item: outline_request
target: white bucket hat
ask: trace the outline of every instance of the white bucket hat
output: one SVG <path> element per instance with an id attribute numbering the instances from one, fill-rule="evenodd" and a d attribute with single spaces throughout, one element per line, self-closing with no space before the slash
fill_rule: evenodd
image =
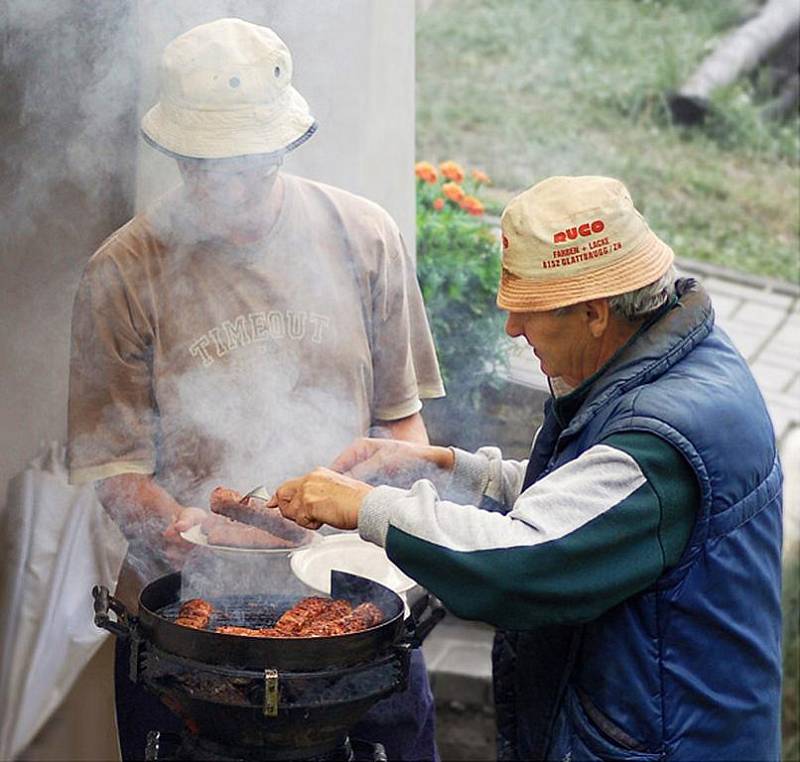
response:
<path id="1" fill-rule="evenodd" d="M 305 100 L 291 85 L 292 61 L 290 50 L 271 29 L 236 18 L 224 18 L 195 27 L 169 43 L 163 53 L 160 71 L 160 101 L 143 117 L 141 127 L 146 139 L 160 149 L 179 156 L 214 159 L 256 154 L 286 153 L 303 143 L 315 132 L 317 125 Z"/>

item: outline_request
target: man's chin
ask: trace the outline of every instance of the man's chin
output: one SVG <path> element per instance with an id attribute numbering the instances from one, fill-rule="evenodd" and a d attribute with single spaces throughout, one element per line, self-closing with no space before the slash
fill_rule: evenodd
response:
<path id="1" fill-rule="evenodd" d="M 217 214 L 213 216 L 206 217 L 205 224 L 218 235 L 234 243 L 251 243 L 263 237 L 264 231 L 261 222 L 254 222 L 253 217 L 238 217 L 234 215 L 227 216 Z"/>
<path id="2" fill-rule="evenodd" d="M 263 237 L 263 232 L 260 228 L 250 230 L 239 228 L 229 232 L 226 237 L 231 244 L 241 246 L 256 243 Z"/>

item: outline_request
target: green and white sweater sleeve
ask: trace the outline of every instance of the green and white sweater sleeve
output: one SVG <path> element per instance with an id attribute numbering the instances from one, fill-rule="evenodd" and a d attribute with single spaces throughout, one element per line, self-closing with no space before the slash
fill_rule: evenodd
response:
<path id="1" fill-rule="evenodd" d="M 378 486 L 363 502 L 358 529 L 363 538 L 385 547 L 391 560 L 435 595 L 456 615 L 512 629 L 528 629 L 548 624 L 588 621 L 650 585 L 667 568 L 677 562 L 690 536 L 699 503 L 699 489 L 692 469 L 677 450 L 655 435 L 638 432 L 614 435 L 544 477 L 519 495 L 527 463 L 502 460 L 496 448 L 484 448 L 473 454 L 457 451 L 452 484 L 461 499 L 468 494 L 476 504 L 483 494 L 511 507 L 507 513 L 482 510 L 475 505 L 442 500 L 431 482 L 421 479 L 409 490 Z"/>

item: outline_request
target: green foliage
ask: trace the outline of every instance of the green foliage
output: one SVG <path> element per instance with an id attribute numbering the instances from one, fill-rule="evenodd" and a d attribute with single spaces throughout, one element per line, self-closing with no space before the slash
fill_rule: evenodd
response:
<path id="1" fill-rule="evenodd" d="M 500 272 L 499 247 L 497 236 L 477 212 L 471 214 L 454 201 L 445 199 L 441 194 L 442 180 L 431 183 L 417 180 L 417 272 L 449 397 L 461 406 L 477 409 L 480 403 L 479 389 L 496 384 L 496 370 L 505 363 L 505 356 L 501 349 L 501 339 L 503 335 L 503 316 L 495 302 Z M 465 190 L 478 194 L 478 185 L 473 181 L 467 181 L 463 186 Z M 436 199 L 439 205 L 443 205 L 441 209 L 433 208 Z"/>
<path id="2" fill-rule="evenodd" d="M 713 93 L 711 100 L 711 112 L 703 127 L 704 131 L 721 146 L 727 150 L 745 152 L 755 157 L 763 156 L 778 160 L 796 161 L 800 155 L 800 134 L 796 121 L 788 123 L 773 123 L 764 119 L 761 112 L 766 101 L 752 81 L 745 80 Z"/>
<path id="3" fill-rule="evenodd" d="M 517 193 L 550 175 L 603 174 L 622 178 L 657 233 L 671 244 L 679 257 L 706 261 L 739 270 L 800 283 L 800 184 L 798 180 L 800 120 L 796 114 L 781 123 L 763 119 L 768 88 L 747 77 L 713 95 L 711 114 L 703 126 L 682 129 L 673 124 L 666 101 L 686 80 L 725 34 L 761 7 L 755 0 L 440 0 L 417 17 L 417 155 L 454 158 L 486 168 L 497 183 L 489 203 L 494 211 Z"/>

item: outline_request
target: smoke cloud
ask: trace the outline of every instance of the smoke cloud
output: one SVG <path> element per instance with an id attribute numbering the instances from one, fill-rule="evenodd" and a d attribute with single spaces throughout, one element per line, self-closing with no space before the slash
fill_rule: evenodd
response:
<path id="1" fill-rule="evenodd" d="M 35 441 L 37 426 L 44 430 L 64 414 L 70 301 L 89 254 L 110 231 L 133 213 L 137 155 L 154 155 L 137 137 L 140 116 L 156 99 L 156 63 L 166 42 L 196 25 L 221 17 L 235 16 L 274 27 L 293 49 L 296 72 L 304 69 L 293 42 L 310 17 L 326 25 L 344 10 L 352 17 L 352 5 L 334 0 L 309 0 L 303 3 L 236 0 L 200 3 L 193 0 L 90 3 L 72 3 L 65 0 L 11 0 L 5 5 L 2 61 L 6 91 L 0 120 L 5 146 L 2 158 L 4 201 L 4 239 L 9 255 L 3 263 L 10 295 L 7 305 L 17 324 L 40 323 L 45 303 L 51 332 L 44 343 L 40 336 L 4 337 L 3 354 L 18 375 L 9 384 L 19 390 L 20 426 L 13 417 L 6 430 L 23 459 L 26 446 L 11 432 L 22 431 Z M 170 391 L 176 409 L 159 412 L 159 445 L 169 444 L 174 461 L 194 461 L 196 469 L 165 471 L 164 486 L 185 504 L 206 506 L 211 489 L 221 483 L 244 491 L 261 482 L 272 488 L 285 479 L 328 461 L 369 426 L 369 413 L 352 400 L 351 390 L 332 383 L 319 366 L 313 378 L 294 345 L 296 335 L 335 330 L 335 315 L 327 327 L 315 306 L 327 294 L 324 277 L 284 285 L 305 288 L 309 306 L 303 315 L 254 310 L 242 313 L 247 324 L 232 323 L 242 341 L 253 340 L 264 325 L 269 339 L 259 346 L 260 354 L 234 369 L 207 368 L 185 373 Z M 178 246 L 176 260 L 205 238 L 194 227 L 160 219 L 157 204 L 146 212 L 155 231 Z M 146 553 L 147 543 L 138 543 L 136 563 L 143 579 L 151 579 L 168 566 L 158 552 Z M 176 266 L 172 296 L 183 306 L 196 298 L 195 283 Z M 175 191 L 174 161 L 162 156 L 164 171 L 152 183 L 163 194 Z M 214 349 L 214 329 L 226 330 L 222 324 L 196 326 L 199 353 L 204 339 Z M 334 65 L 340 48 L 330 41 L 325 50 L 330 62 L 307 61 L 318 69 Z M 29 400 L 31 384 L 41 385 L 40 398 L 49 399 L 39 412 Z M 161 530 L 157 521 L 135 527 L 144 538 Z M 339 308 L 351 311 L 357 307 L 345 298 Z M 97 419 L 108 422 L 111 412 L 100 410 Z M 348 342 L 346 331 L 341 330 L 336 341 Z M 42 349 L 34 359 L 31 345 Z"/>

